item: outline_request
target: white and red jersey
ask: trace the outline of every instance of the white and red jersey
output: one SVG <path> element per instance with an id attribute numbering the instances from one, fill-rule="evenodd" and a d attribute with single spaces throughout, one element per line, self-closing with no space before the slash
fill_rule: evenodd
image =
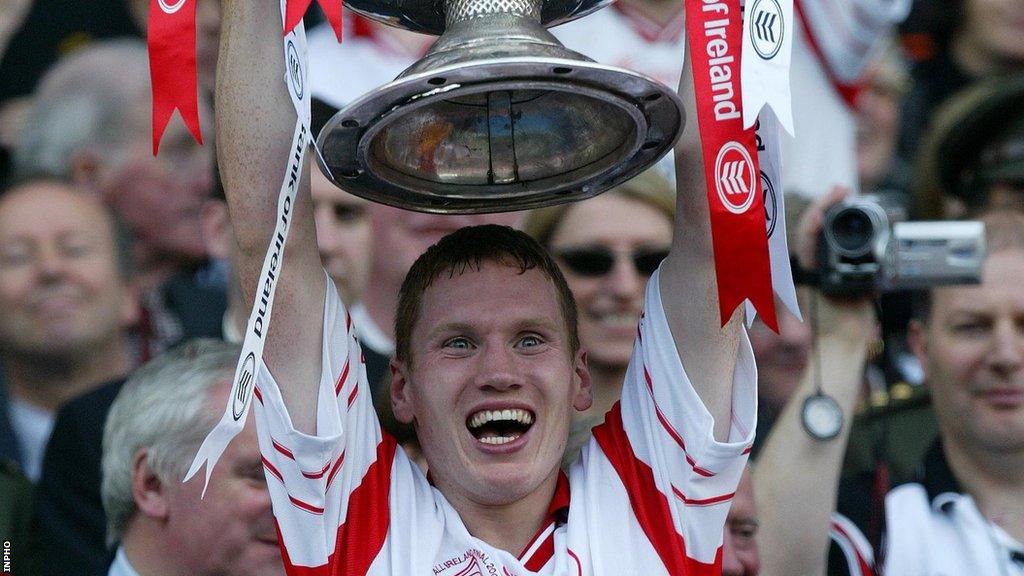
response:
<path id="1" fill-rule="evenodd" d="M 616 3 L 583 18 L 555 27 L 550 30 L 564 45 L 602 64 L 615 66 L 642 73 L 653 78 L 674 89 L 678 87 L 686 44 L 684 29 L 685 21 L 681 3 L 679 14 L 670 22 L 664 25 L 655 22 L 636 9 L 620 3 Z"/>
<path id="2" fill-rule="evenodd" d="M 713 438 L 714 422 L 684 373 L 662 306 L 656 272 L 647 288 L 645 310 L 621 397 L 567 474 L 560 478 L 547 521 L 524 551 L 514 554 L 493 547 L 470 534 L 456 511 L 380 426 L 372 404 L 351 321 L 335 291 L 329 288 L 324 311 L 323 357 L 315 437 L 298 432 L 292 426 L 274 379 L 264 366 L 257 379 L 255 411 L 259 441 L 289 576 L 337 575 L 521 576 L 529 574 L 577 576 L 637 574 L 703 576 L 720 575 L 724 521 L 753 440 L 756 408 L 756 372 L 752 351 L 744 336 L 735 370 L 729 440 L 721 443 Z"/>
<path id="3" fill-rule="evenodd" d="M 852 105 L 864 69 L 881 46 L 894 25 L 905 17 L 910 4 L 908 0 L 795 0 L 797 34 L 793 38 L 791 82 L 796 137 L 783 136 L 784 180 L 786 189 L 810 197 L 825 195 L 837 184 L 857 189 L 855 121 Z M 565 45 L 603 64 L 614 65 L 648 75 L 675 89 L 679 83 L 686 44 L 684 15 L 681 3 L 678 17 L 664 25 L 655 23 L 635 8 L 617 4 L 551 30 Z"/>
<path id="4" fill-rule="evenodd" d="M 365 21 L 362 17 L 346 11 L 344 21 L 344 43 L 339 43 L 332 28 L 326 23 L 313 28 L 308 34 L 309 79 L 311 95 L 337 108 L 342 108 L 367 93 L 394 80 L 398 75 L 422 56 L 426 46 L 414 48 L 398 39 L 399 34 L 412 34 L 405 31 L 378 27 Z"/>

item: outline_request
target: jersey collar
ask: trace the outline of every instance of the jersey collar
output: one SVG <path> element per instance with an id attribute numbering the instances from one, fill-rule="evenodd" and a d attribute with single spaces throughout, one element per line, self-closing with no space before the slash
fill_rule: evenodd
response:
<path id="1" fill-rule="evenodd" d="M 526 569 L 533 572 L 538 572 L 550 561 L 554 554 L 554 533 L 556 528 L 567 521 L 568 512 L 570 501 L 570 492 L 568 479 L 564 472 L 560 470 L 558 476 L 555 492 L 548 508 L 545 520 L 518 556 L 519 560 Z"/>
<path id="2" fill-rule="evenodd" d="M 963 489 L 951 470 L 943 449 L 941 439 L 936 439 L 923 458 L 920 482 L 926 491 L 931 505 L 947 513 L 955 498 L 951 499 L 949 495 L 959 495 L 963 493 Z"/>

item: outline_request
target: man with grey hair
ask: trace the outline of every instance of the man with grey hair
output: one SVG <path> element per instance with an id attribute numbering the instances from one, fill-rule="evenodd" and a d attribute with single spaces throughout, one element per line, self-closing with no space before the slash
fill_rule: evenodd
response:
<path id="1" fill-rule="evenodd" d="M 103 42 L 73 54 L 59 62 L 42 80 L 15 152 L 15 171 L 17 175 L 44 174 L 73 181 L 95 192 L 120 215 L 136 238 L 136 266 L 144 287 L 155 287 L 178 271 L 206 258 L 200 232 L 200 211 L 204 200 L 210 195 L 213 179 L 211 150 L 194 146 L 185 127 L 179 122 L 171 122 L 163 138 L 159 157 L 152 154 L 148 55 L 144 43 L 133 40 Z M 200 98 L 200 117 L 208 122 L 212 116 L 205 98 Z"/>
<path id="2" fill-rule="evenodd" d="M 120 542 L 109 576 L 219 575 L 260 576 L 284 573 L 254 425 L 251 421 L 224 454 L 221 464 L 213 473 L 204 497 L 202 477 L 183 484 L 181 480 L 206 432 L 214 425 L 230 390 L 232 372 L 241 348 L 212 339 L 191 340 L 140 368 L 125 384 L 109 412 L 103 439 L 102 500 L 108 519 L 108 542 Z"/>

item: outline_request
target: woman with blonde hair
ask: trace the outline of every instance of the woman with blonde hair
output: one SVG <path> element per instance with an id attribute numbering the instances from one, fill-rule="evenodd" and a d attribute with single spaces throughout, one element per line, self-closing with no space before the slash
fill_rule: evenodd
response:
<path id="1" fill-rule="evenodd" d="M 657 169 L 652 169 L 609 191 L 588 200 L 535 210 L 528 215 L 523 229 L 544 246 L 559 264 L 578 304 L 580 340 L 586 352 L 593 383 L 593 406 L 585 412 L 578 412 L 574 418 L 563 464 L 570 463 L 590 436 L 590 429 L 604 421 L 605 414 L 619 398 L 626 368 L 633 348 L 646 282 L 668 253 L 671 244 L 676 195 L 672 186 Z"/>

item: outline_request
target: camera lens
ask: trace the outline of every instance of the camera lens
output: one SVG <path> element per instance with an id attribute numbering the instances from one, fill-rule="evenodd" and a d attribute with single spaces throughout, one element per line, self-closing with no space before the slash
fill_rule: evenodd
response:
<path id="1" fill-rule="evenodd" d="M 874 235 L 874 227 L 870 216 L 863 210 L 856 208 L 847 208 L 840 211 L 832 220 L 830 230 L 830 235 L 836 246 L 837 251 L 848 256 L 856 257 L 869 253 Z"/>

